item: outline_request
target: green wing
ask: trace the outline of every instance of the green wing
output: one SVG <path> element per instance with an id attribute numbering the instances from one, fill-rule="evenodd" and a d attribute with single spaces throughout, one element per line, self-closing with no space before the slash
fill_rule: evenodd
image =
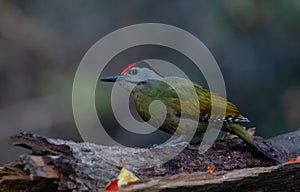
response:
<path id="1" fill-rule="evenodd" d="M 211 114 L 212 106 L 212 101 L 217 112 L 220 111 L 224 111 L 224 107 L 226 107 L 226 111 L 225 116 L 235 116 L 239 115 L 239 111 L 236 106 L 226 100 L 226 99 L 215 93 L 211 92 L 207 89 L 205 89 L 198 85 L 194 84 L 194 90 L 191 89 L 190 83 L 186 80 L 182 79 L 183 80 L 176 80 L 176 82 L 172 82 L 174 87 L 176 88 L 176 93 L 172 87 L 167 88 L 167 90 L 162 94 L 165 94 L 165 98 L 167 99 L 166 104 L 179 114 L 186 114 L 195 116 L 201 115 Z M 199 105 L 195 101 L 195 91 L 199 100 Z M 184 106 L 189 106 L 182 110 L 181 110 L 181 104 Z M 180 100 L 178 94 L 184 95 Z M 200 104 L 200 110 L 199 108 Z"/>

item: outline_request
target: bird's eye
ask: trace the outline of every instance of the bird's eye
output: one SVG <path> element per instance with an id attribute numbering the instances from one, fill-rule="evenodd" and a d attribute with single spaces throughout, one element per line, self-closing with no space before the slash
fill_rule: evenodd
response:
<path id="1" fill-rule="evenodd" d="M 138 72 L 137 69 L 132 69 L 131 73 L 134 75 L 137 75 Z"/>

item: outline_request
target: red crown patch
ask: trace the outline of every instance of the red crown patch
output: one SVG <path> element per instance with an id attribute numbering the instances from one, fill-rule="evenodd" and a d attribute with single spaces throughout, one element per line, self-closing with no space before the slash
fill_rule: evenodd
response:
<path id="1" fill-rule="evenodd" d="M 136 62 L 134 62 L 124 67 L 120 72 L 122 74 L 126 72 L 135 65 L 138 63 Z"/>

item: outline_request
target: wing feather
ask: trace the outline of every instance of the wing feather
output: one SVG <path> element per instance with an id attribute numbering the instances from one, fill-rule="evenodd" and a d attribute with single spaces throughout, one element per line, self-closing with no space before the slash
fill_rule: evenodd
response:
<path id="1" fill-rule="evenodd" d="M 200 116 L 209 115 L 211 114 L 212 106 L 212 102 L 213 100 L 215 112 L 222 111 L 226 110 L 225 116 L 230 116 L 234 117 L 239 115 L 239 111 L 235 105 L 227 101 L 226 99 L 219 95 L 201 87 L 198 85 L 194 84 L 195 91 L 198 97 L 199 105 L 195 102 L 193 96 L 194 94 L 190 87 L 188 83 L 184 84 L 181 80 L 176 88 L 177 93 L 184 95 L 181 100 L 183 106 L 189 106 L 182 110 L 181 109 L 181 104 L 178 96 L 172 87 L 168 87 L 170 88 L 163 93 L 168 95 L 166 104 L 173 109 L 176 113 L 181 114 L 185 114 L 189 115 L 198 116 L 200 111 Z M 200 109 L 198 108 L 200 104 Z M 226 109 L 223 108 L 226 107 Z M 214 114 L 217 115 L 219 114 Z"/>

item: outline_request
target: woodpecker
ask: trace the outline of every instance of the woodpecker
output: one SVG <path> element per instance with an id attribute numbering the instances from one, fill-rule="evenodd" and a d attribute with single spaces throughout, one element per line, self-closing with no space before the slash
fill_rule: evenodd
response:
<path id="1" fill-rule="evenodd" d="M 209 122 L 221 122 L 223 131 L 232 133 L 238 136 L 248 144 L 256 149 L 270 159 L 279 162 L 270 154 L 264 148 L 254 141 L 242 124 L 250 121 L 248 119 L 240 114 L 238 109 L 236 106 L 219 95 L 194 83 L 192 85 L 197 96 L 198 102 L 193 102 L 189 99 L 193 95 L 188 87 L 190 85 L 186 79 L 180 78 L 173 78 L 172 84 L 179 89 L 175 90 L 164 81 L 163 80 L 167 77 L 163 77 L 146 63 L 145 61 L 141 61 L 137 62 L 133 62 L 122 69 L 119 75 L 100 78 L 100 81 L 109 82 L 114 82 L 118 81 L 125 89 L 130 90 L 133 98 L 136 110 L 142 119 L 147 122 L 147 121 L 155 127 L 158 126 L 156 122 L 163 122 L 158 129 L 171 134 L 175 133 L 181 118 L 193 121 L 198 121 L 198 125 L 190 143 L 199 143 L 203 137 Z M 159 113 L 154 114 L 150 114 L 149 110 L 149 106 L 154 100 L 158 100 L 164 104 L 167 112 L 165 116 Z M 216 108 L 226 107 L 225 111 L 225 115 L 211 114 L 211 102 L 213 100 Z M 178 136 L 189 135 L 191 131 L 188 124 L 185 126 Z M 183 100 L 178 95 L 178 90 L 184 95 Z M 182 110 L 181 105 L 184 105 L 185 110 Z"/>

